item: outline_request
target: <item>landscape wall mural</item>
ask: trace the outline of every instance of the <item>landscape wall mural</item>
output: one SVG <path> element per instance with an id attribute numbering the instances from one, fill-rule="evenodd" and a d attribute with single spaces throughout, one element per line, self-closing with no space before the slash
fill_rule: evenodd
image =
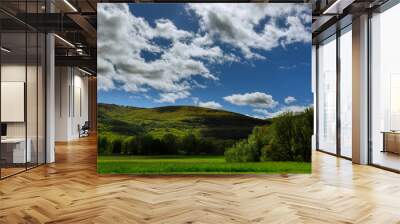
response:
<path id="1" fill-rule="evenodd" d="M 313 96 L 311 89 L 311 8 L 309 4 L 281 4 L 259 3 L 224 4 L 131 4 L 103 3 L 98 5 L 98 173 L 146 174 L 259 173 L 311 173 L 311 140 L 313 132 Z"/>

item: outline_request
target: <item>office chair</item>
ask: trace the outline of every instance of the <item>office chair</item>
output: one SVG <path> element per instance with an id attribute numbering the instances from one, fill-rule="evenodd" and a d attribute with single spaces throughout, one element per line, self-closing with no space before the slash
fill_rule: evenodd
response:
<path id="1" fill-rule="evenodd" d="M 89 136 L 89 130 L 90 128 L 89 121 L 85 121 L 84 125 L 81 127 L 79 127 L 81 125 L 78 125 L 79 132 L 79 138 L 81 137 L 85 137 Z"/>

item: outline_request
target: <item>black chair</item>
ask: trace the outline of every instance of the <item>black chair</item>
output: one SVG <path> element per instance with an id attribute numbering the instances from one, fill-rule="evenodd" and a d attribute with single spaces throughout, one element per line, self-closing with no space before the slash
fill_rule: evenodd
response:
<path id="1" fill-rule="evenodd" d="M 84 137 L 90 136 L 89 135 L 90 125 L 89 121 L 85 121 L 84 125 L 81 128 L 79 124 L 78 126 L 79 132 L 79 138 Z"/>

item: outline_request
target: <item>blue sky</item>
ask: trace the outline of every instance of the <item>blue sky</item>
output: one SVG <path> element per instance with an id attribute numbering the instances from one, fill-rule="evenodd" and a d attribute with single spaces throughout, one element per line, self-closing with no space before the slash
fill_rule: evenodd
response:
<path id="1" fill-rule="evenodd" d="M 99 85 L 98 102 L 109 103 L 139 107 L 157 107 L 171 105 L 193 105 L 228 110 L 260 118 L 276 116 L 283 111 L 299 111 L 312 104 L 311 81 L 311 11 L 307 4 L 251 4 L 101 4 L 99 11 L 98 69 Z"/>

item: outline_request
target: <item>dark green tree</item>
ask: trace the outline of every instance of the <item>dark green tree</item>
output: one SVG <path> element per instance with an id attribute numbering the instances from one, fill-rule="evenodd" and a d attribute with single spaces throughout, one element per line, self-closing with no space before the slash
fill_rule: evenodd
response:
<path id="1" fill-rule="evenodd" d="M 179 148 L 179 141 L 178 137 L 170 133 L 163 135 L 162 141 L 164 146 L 163 154 L 175 155 L 178 154 Z"/>
<path id="2" fill-rule="evenodd" d="M 122 138 L 117 138 L 113 140 L 112 143 L 113 147 L 112 148 L 112 154 L 121 154 L 122 150 L 122 142 L 123 142 Z"/>
<path id="3" fill-rule="evenodd" d="M 103 136 L 104 135 L 99 135 L 98 138 L 98 153 L 99 155 L 103 155 L 107 154 L 107 149 L 106 151 L 107 147 L 106 149 L 108 142 L 108 141 L 107 137 Z"/>
<path id="4" fill-rule="evenodd" d="M 195 135 L 190 133 L 185 136 L 184 137 L 182 141 L 182 148 L 185 153 L 188 154 L 192 155 L 197 153 L 197 140 Z"/>

